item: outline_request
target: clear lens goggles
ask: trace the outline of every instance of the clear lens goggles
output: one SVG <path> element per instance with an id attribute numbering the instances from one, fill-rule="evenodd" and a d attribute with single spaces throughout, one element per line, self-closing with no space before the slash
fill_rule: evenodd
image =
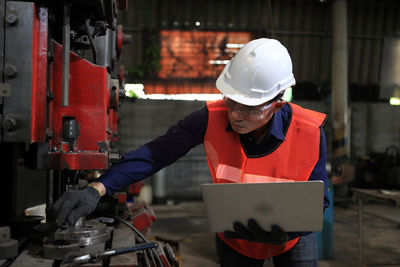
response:
<path id="1" fill-rule="evenodd" d="M 255 120 L 260 119 L 264 116 L 266 110 L 270 109 L 274 103 L 275 102 L 271 102 L 266 104 L 265 103 L 257 106 L 247 106 L 236 102 L 223 95 L 223 99 L 225 103 L 225 104 L 230 111 L 235 111 L 239 113 L 244 117 L 247 119 Z"/>

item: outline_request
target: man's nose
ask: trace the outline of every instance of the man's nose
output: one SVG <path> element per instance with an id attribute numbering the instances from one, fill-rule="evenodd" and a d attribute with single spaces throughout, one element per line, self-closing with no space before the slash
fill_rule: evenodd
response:
<path id="1" fill-rule="evenodd" d="M 231 117 L 232 119 L 236 121 L 243 120 L 243 117 L 240 112 L 239 112 L 235 109 L 230 111 Z"/>

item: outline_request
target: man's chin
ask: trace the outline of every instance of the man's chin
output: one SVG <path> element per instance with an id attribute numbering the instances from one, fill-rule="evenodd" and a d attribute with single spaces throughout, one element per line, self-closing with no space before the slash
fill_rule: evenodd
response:
<path id="1" fill-rule="evenodd" d="M 245 134 L 249 132 L 247 128 L 248 127 L 243 127 L 235 125 L 231 125 L 232 129 L 236 132 L 240 134 Z"/>

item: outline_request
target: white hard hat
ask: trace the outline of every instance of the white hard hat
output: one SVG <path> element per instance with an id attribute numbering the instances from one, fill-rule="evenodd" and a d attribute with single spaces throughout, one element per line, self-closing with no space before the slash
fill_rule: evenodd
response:
<path id="1" fill-rule="evenodd" d="M 295 79 L 292 70 L 292 62 L 289 54 L 286 48 L 278 41 L 274 39 L 261 38 L 251 41 L 243 46 L 230 62 L 226 65 L 223 71 L 218 78 L 216 82 L 216 86 L 220 92 L 229 98 L 239 103 L 250 106 L 257 106 L 270 100 L 289 87 L 295 84 Z"/>

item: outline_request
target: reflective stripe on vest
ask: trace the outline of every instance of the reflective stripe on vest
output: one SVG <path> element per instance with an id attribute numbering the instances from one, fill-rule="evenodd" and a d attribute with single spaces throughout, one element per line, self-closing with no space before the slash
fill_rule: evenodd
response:
<path id="1" fill-rule="evenodd" d="M 293 181 L 307 181 L 319 158 L 320 134 L 320 128 L 324 122 L 326 115 L 310 110 L 304 109 L 294 104 L 288 104 L 292 111 L 291 121 L 283 142 L 271 153 L 265 156 L 254 158 L 247 157 L 242 147 L 238 134 L 233 131 L 226 131 L 226 127 L 229 121 L 226 108 L 222 100 L 207 103 L 209 115 L 208 125 L 204 139 L 204 146 L 211 175 L 214 183 L 247 183 Z M 218 234 L 222 241 L 238 252 L 252 258 L 263 259 L 273 257 L 289 250 L 298 242 L 298 238 L 291 240 L 280 246 L 252 242 L 241 239 L 225 239 L 222 232 Z"/>

